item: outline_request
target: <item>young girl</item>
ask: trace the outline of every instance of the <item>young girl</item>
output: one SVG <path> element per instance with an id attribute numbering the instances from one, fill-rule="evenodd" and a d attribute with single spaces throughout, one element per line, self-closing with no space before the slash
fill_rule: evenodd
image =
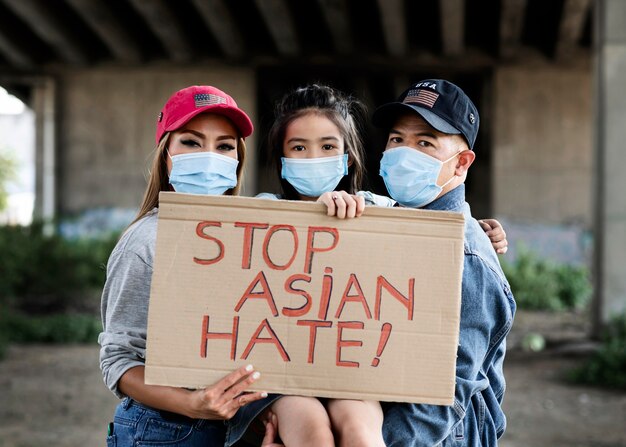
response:
<path id="1" fill-rule="evenodd" d="M 109 424 L 108 446 L 154 445 L 174 445 L 186 447 L 223 445 L 225 438 L 224 420 L 231 418 L 240 407 L 267 396 L 264 392 L 244 393 L 260 376 L 250 365 L 240 368 L 206 389 L 194 390 L 144 384 L 144 375 L 147 317 L 157 229 L 158 197 L 160 191 L 172 191 L 201 194 L 238 194 L 246 149 L 243 139 L 251 134 L 253 129 L 250 119 L 225 92 L 209 86 L 192 86 L 176 92 L 168 101 L 159 115 L 156 132 L 156 150 L 146 192 L 137 217 L 120 239 L 107 262 L 107 277 L 102 298 L 102 315 L 103 331 L 100 335 L 100 363 L 105 383 L 122 401 L 117 407 L 113 423 Z"/>
<path id="2" fill-rule="evenodd" d="M 258 194 L 258 198 L 321 201 L 328 206 L 328 214 L 343 218 L 357 217 L 362 213 L 365 205 L 394 206 L 395 202 L 388 198 L 360 190 L 364 175 L 364 152 L 360 134 L 360 121 L 364 116 L 364 107 L 357 101 L 327 86 L 311 85 L 288 93 L 277 106 L 275 121 L 269 133 L 268 144 L 270 155 L 279 175 L 282 193 L 278 195 L 266 193 Z M 336 445 L 385 446 L 382 436 L 383 414 L 379 402 L 341 399 L 320 399 L 298 396 L 272 396 L 241 409 L 231 421 L 227 445 L 235 443 L 255 417 L 275 420 L 281 439 L 286 446 L 331 446 Z M 498 248 L 507 242 L 497 220 L 485 225 L 498 242 Z"/>

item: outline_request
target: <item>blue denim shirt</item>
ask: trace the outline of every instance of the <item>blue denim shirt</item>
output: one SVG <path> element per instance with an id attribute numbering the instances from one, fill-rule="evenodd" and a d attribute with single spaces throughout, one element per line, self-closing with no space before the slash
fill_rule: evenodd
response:
<path id="1" fill-rule="evenodd" d="M 496 446 L 506 427 L 506 418 L 501 408 L 505 387 L 503 371 L 503 361 L 505 353 L 505 338 L 511 328 L 516 306 L 508 283 L 502 271 L 495 252 L 488 238 L 478 223 L 471 215 L 470 207 L 465 201 L 465 189 L 463 184 L 428 205 L 424 209 L 463 212 L 465 219 L 464 265 L 462 281 L 462 294 L 459 345 L 457 356 L 455 397 L 453 406 L 393 403 L 385 405 L 385 419 L 383 433 L 387 446 Z"/>

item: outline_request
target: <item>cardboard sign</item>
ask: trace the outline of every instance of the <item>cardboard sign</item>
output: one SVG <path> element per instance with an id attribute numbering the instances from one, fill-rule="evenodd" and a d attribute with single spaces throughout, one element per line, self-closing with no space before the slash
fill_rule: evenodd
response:
<path id="1" fill-rule="evenodd" d="M 262 375 L 255 388 L 283 394 L 451 405 L 453 401 L 459 326 L 464 221 L 462 214 L 393 208 L 367 207 L 361 218 L 343 220 L 326 216 L 326 206 L 318 203 L 161 193 L 156 253 L 150 298 L 145 383 L 193 388 L 210 386 L 241 365 L 252 364 Z"/>

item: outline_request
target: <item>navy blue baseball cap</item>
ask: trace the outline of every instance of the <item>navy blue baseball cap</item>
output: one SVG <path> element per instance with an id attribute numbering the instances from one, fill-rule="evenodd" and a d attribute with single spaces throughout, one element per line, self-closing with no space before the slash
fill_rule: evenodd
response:
<path id="1" fill-rule="evenodd" d="M 390 129 L 399 115 L 408 111 L 417 113 L 435 129 L 445 134 L 460 134 L 464 136 L 470 149 L 473 149 L 479 127 L 479 115 L 475 106 L 462 89 L 449 81 L 438 79 L 429 79 L 415 83 L 399 96 L 397 101 L 383 105 L 375 110 L 372 119 L 374 126 Z"/>

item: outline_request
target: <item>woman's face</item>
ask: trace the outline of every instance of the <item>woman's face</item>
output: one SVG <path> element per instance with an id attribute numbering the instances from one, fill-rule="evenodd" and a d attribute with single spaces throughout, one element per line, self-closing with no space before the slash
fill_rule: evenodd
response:
<path id="1" fill-rule="evenodd" d="M 193 153 L 204 152 L 213 152 L 236 159 L 238 159 L 237 151 L 238 133 L 231 121 L 224 116 L 210 113 L 206 113 L 196 116 L 183 127 L 171 133 L 168 148 L 170 156 Z M 171 172 L 172 163 L 170 157 L 167 157 L 168 174 Z"/>
<path id="2" fill-rule="evenodd" d="M 297 158 L 304 159 L 336 156 L 344 154 L 344 140 L 338 127 L 330 120 L 324 116 L 314 112 L 310 112 L 294 120 L 287 126 L 283 143 L 283 155 L 287 158 Z"/>

